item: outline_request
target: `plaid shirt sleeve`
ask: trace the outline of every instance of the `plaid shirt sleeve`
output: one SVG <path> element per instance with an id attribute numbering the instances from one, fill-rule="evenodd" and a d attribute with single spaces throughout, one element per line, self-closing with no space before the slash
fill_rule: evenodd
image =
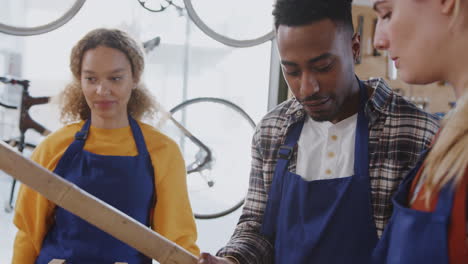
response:
<path id="1" fill-rule="evenodd" d="M 217 253 L 218 256 L 227 256 L 235 258 L 241 264 L 250 264 L 273 263 L 273 248 L 270 242 L 264 237 L 260 233 L 263 220 L 263 215 L 267 201 L 266 181 L 268 177 L 271 182 L 271 176 L 265 177 L 264 165 L 265 161 L 263 156 L 261 138 L 266 139 L 262 132 L 266 132 L 262 128 L 262 123 L 257 128 L 252 141 L 252 156 L 250 178 L 249 189 L 247 194 L 243 211 L 236 228 L 228 244 Z"/>
<path id="2" fill-rule="evenodd" d="M 273 263 L 273 256 L 274 256 L 272 243 L 259 233 L 263 222 L 264 212 L 268 198 L 268 192 L 271 185 L 276 164 L 276 160 L 277 151 L 283 142 L 288 126 L 290 119 L 287 114 L 300 106 L 293 100 L 288 100 L 278 106 L 264 117 L 258 125 L 252 141 L 252 156 L 249 189 L 247 194 L 243 211 L 233 235 L 227 245 L 216 254 L 219 256 L 229 256 L 234 258 L 241 264 L 262 264 Z M 295 163 L 291 162 L 290 169 L 295 170 Z M 296 157 L 294 152 L 293 159 Z"/>

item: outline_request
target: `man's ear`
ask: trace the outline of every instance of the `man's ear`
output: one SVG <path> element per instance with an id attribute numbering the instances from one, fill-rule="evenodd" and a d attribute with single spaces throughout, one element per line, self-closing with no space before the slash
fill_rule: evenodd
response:
<path id="1" fill-rule="evenodd" d="M 439 2 L 442 14 L 447 15 L 452 15 L 455 10 L 457 3 L 460 0 L 438 0 Z"/>
<path id="2" fill-rule="evenodd" d="M 361 54 L 361 46 L 360 39 L 361 37 L 359 33 L 354 33 L 354 34 L 352 38 L 352 49 L 354 61 L 357 62 Z"/>

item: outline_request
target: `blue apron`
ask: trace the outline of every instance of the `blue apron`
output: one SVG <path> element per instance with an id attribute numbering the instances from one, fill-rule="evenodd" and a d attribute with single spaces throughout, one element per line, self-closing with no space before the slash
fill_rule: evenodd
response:
<path id="1" fill-rule="evenodd" d="M 421 166 L 427 151 L 421 155 L 420 160 L 416 166 L 407 176 L 401 184 L 397 192 L 393 198 L 393 203 L 394 207 L 392 216 L 373 254 L 372 263 L 379 264 L 449 264 L 448 237 L 448 230 L 455 192 L 453 188 L 452 184 L 447 184 L 441 189 L 435 210 L 432 212 L 424 212 L 408 208 L 408 199 L 411 185 Z"/>
<path id="2" fill-rule="evenodd" d="M 288 171 L 289 162 L 300 135 L 304 122 L 298 122 L 291 127 L 288 133 L 284 144 L 279 151 L 279 156 L 265 211 L 262 228 L 262 232 L 268 239 L 274 243 L 275 257 L 275 263 L 287 264 L 324 263 L 330 264 L 357 263 L 361 264 L 369 263 L 372 252 L 377 242 L 378 238 L 372 211 L 370 181 L 368 169 L 368 140 L 369 136 L 368 121 L 364 113 L 364 107 L 368 98 L 364 84 L 360 81 L 360 103 L 357 121 L 355 144 L 355 152 L 354 175 L 349 177 L 333 179 L 310 181 L 305 181 L 298 175 Z"/>
<path id="3" fill-rule="evenodd" d="M 154 177 L 152 163 L 140 128 L 137 122 L 129 116 L 129 121 L 138 152 L 138 156 L 106 156 L 91 153 L 83 149 L 90 125 L 90 120 L 85 123 L 80 131 L 76 133 L 74 142 L 69 146 L 58 164 L 54 172 L 83 189 L 145 225 L 150 225 L 151 212 L 155 200 Z M 151 263 L 150 259 L 129 246 L 123 243 L 71 213 L 58 206 L 55 211 L 55 223 L 48 232 L 43 242 L 42 248 L 35 264 L 47 264 L 53 259 L 65 259 L 68 264 L 102 264 L 118 262 L 126 262 L 133 264 Z"/>

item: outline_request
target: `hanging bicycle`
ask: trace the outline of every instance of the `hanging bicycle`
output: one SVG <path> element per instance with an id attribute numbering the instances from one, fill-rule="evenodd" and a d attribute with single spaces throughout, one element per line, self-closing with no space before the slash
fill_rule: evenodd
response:
<path id="1" fill-rule="evenodd" d="M 216 1 L 210 0 L 199 0 L 195 1 L 191 0 L 137 0 L 144 9 L 153 12 L 161 12 L 171 7 L 176 8 L 181 15 L 185 9 L 185 11 L 196 26 L 207 35 L 213 39 L 228 46 L 242 48 L 256 46 L 273 39 L 275 36 L 270 18 L 270 15 L 273 8 L 274 0 L 260 1 L 240 0 L 236 1 L 226 0 L 220 0 Z M 246 28 L 245 23 L 250 20 L 255 21 L 255 23 L 250 23 L 250 26 Z M 258 15 L 262 13 L 266 15 Z"/>

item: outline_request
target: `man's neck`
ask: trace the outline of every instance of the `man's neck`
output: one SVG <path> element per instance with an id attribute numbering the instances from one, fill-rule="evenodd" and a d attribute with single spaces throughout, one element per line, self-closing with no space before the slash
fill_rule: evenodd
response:
<path id="1" fill-rule="evenodd" d="M 351 91 L 348 97 L 345 98 L 342 106 L 339 113 L 338 112 L 337 116 L 333 119 L 329 121 L 335 124 L 355 114 L 359 111 L 360 95 L 360 90 L 359 83 L 357 79 L 356 78 L 353 82 L 352 86 Z"/>

